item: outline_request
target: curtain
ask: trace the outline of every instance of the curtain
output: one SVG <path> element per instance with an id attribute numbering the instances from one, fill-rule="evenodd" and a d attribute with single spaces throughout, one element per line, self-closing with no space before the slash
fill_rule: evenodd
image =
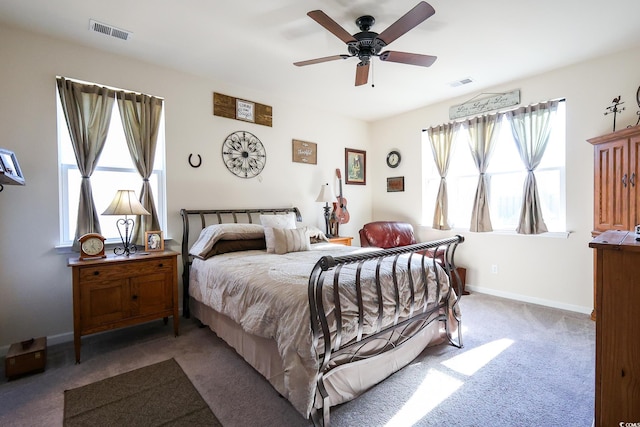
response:
<path id="1" fill-rule="evenodd" d="M 138 244 L 144 244 L 144 231 L 160 230 L 159 220 L 149 180 L 153 170 L 161 112 L 163 107 L 163 99 L 142 94 L 138 94 L 130 92 L 118 91 L 116 95 L 128 148 L 134 165 L 143 179 L 139 199 L 143 207 L 150 212 L 151 216 L 139 216 L 135 223 L 131 242 Z"/>
<path id="2" fill-rule="evenodd" d="M 450 162 L 450 157 L 454 136 L 454 132 L 455 124 L 449 123 L 427 129 L 427 133 L 430 143 L 437 169 L 441 178 L 439 188 L 437 195 L 433 221 L 433 229 L 448 230 L 451 228 L 448 222 L 448 198 L 446 180 Z"/>
<path id="3" fill-rule="evenodd" d="M 544 154 L 551 133 L 552 123 L 556 113 L 559 101 L 551 101 L 521 108 L 514 111 L 506 113 L 510 121 L 513 135 L 520 157 L 528 171 L 525 181 L 523 199 L 517 233 L 522 234 L 540 234 L 548 231 L 542 215 L 534 171 L 538 166 Z"/>
<path id="4" fill-rule="evenodd" d="M 57 83 L 61 103 L 67 124 L 78 168 L 82 177 L 80 190 L 76 232 L 73 244 L 74 249 L 78 249 L 78 238 L 84 234 L 91 232 L 101 233 L 100 225 L 93 198 L 90 178 L 95 169 L 106 140 L 109 127 L 114 99 L 114 91 L 105 87 L 77 82 L 59 77 Z"/>
<path id="5" fill-rule="evenodd" d="M 465 125 L 468 131 L 469 137 L 469 145 L 474 162 L 479 173 L 479 177 L 472 212 L 470 231 L 475 232 L 485 232 L 493 230 L 490 217 L 489 204 L 489 196 L 488 192 L 489 184 L 486 174 L 492 152 L 499 133 L 501 116 L 496 114 L 473 118 L 465 122 Z"/>

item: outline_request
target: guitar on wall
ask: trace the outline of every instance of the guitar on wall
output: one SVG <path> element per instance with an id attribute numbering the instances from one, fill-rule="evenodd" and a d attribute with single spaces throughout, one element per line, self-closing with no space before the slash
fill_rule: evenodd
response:
<path id="1" fill-rule="evenodd" d="M 340 224 L 345 224 L 349 222 L 350 218 L 349 213 L 347 209 L 347 200 L 343 197 L 342 188 L 341 172 L 339 168 L 336 170 L 336 174 L 339 181 L 339 196 L 337 197 L 338 205 L 336 211 L 336 215 L 338 218 Z"/>

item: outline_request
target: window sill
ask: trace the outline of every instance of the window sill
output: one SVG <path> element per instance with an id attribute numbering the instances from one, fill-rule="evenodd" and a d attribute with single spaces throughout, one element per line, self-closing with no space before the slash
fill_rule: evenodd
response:
<path id="1" fill-rule="evenodd" d="M 468 229 L 457 228 L 453 228 L 449 230 L 439 230 L 435 229 L 430 226 L 422 226 L 425 228 L 434 232 L 445 232 L 449 234 L 465 234 L 482 235 L 505 236 L 511 236 L 529 238 L 553 238 L 568 239 L 572 231 L 554 232 L 548 232 L 540 234 L 533 234 L 529 235 L 525 234 L 520 234 L 512 230 L 496 230 L 489 232 L 472 232 Z"/>

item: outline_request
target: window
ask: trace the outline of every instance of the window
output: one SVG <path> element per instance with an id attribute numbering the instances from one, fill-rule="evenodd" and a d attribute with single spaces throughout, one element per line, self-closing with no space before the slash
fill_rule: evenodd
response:
<path id="1" fill-rule="evenodd" d="M 102 234 L 110 241 L 121 241 L 116 225 L 117 216 L 102 216 L 101 214 L 110 203 L 118 189 L 132 189 L 139 196 L 142 185 L 142 179 L 132 161 L 127 145 L 117 103 L 114 102 L 108 135 L 104 148 L 101 154 L 95 171 L 91 177 L 91 182 L 94 201 L 99 218 Z M 71 245 L 75 236 L 78 208 L 81 177 L 78 169 L 65 118 L 57 91 L 56 90 L 59 159 L 60 199 L 60 246 Z M 160 121 L 154 166 L 150 181 L 160 223 L 166 230 L 165 185 L 165 163 L 164 108 Z"/>
<path id="2" fill-rule="evenodd" d="M 519 221 L 526 170 L 519 156 L 507 119 L 503 115 L 499 136 L 488 166 L 490 213 L 493 231 L 512 231 L 516 229 Z M 550 232 L 566 232 L 565 188 L 565 102 L 560 102 L 553 125 L 551 137 L 542 160 L 535 172 L 544 220 Z M 449 170 L 446 178 L 447 184 L 449 223 L 454 228 L 469 229 L 474 198 L 478 181 L 478 173 L 470 152 L 467 132 L 460 127 L 456 132 L 451 153 Z M 436 168 L 427 134 L 423 131 L 423 157 L 425 188 L 423 196 L 423 224 L 432 225 L 436 198 L 440 182 L 440 177 Z"/>

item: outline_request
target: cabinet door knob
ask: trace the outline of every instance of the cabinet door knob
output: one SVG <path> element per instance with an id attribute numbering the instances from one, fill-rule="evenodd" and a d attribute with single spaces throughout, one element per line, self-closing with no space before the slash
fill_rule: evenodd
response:
<path id="1" fill-rule="evenodd" d="M 159 263 L 159 267 L 163 267 L 163 263 Z"/>
<path id="2" fill-rule="evenodd" d="M 632 187 L 635 187 L 635 179 L 636 175 L 634 171 L 631 175 L 630 179 L 630 183 Z"/>
<path id="3" fill-rule="evenodd" d="M 627 174 L 624 174 L 622 178 L 622 183 L 624 188 L 628 187 L 627 186 Z"/>
<path id="4" fill-rule="evenodd" d="M 132 300 L 137 300 L 138 298 L 138 296 L 136 295 L 132 295 Z"/>
<path id="5" fill-rule="evenodd" d="M 94 274 L 96 276 L 100 274 L 99 271 L 94 271 L 93 275 Z"/>

